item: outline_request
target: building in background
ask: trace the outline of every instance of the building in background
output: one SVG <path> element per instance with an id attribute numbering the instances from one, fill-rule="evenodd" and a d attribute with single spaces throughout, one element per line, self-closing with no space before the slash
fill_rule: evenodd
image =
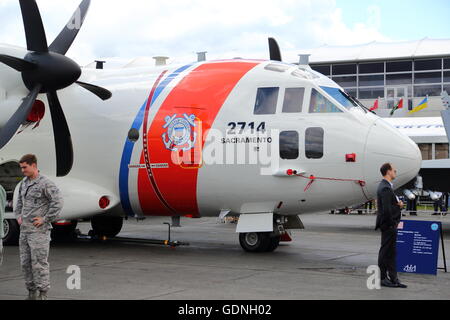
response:
<path id="1" fill-rule="evenodd" d="M 356 97 L 366 106 L 370 109 L 378 99 L 377 114 L 383 117 L 390 117 L 393 110 L 403 98 L 403 108 L 396 110 L 391 117 L 419 117 L 440 116 L 440 111 L 444 109 L 440 96 L 443 90 L 450 92 L 450 39 L 437 40 L 425 38 L 419 41 L 391 43 L 384 43 L 374 42 L 367 44 L 355 46 L 325 46 L 307 51 L 311 54 L 310 64 L 313 69 L 331 78 L 340 85 L 350 94 Z M 415 108 L 422 104 L 427 102 L 426 108 L 414 113 L 409 113 Z"/>
<path id="2" fill-rule="evenodd" d="M 443 123 L 442 118 L 438 117 L 421 117 L 399 118 L 393 117 L 384 119 L 391 125 L 396 128 L 416 142 L 421 152 L 423 160 L 432 160 L 449 159 L 449 141 Z"/>

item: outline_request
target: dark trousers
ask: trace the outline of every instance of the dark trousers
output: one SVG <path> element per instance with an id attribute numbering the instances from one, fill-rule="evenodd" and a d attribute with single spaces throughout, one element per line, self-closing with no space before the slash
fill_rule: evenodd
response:
<path id="1" fill-rule="evenodd" d="M 393 227 L 386 230 L 382 231 L 381 240 L 381 247 L 379 252 L 378 263 L 381 273 L 381 280 L 385 279 L 388 275 L 391 281 L 395 282 L 399 279 L 397 278 L 396 263 L 396 248 L 397 232 L 397 228 Z"/>
<path id="2" fill-rule="evenodd" d="M 442 199 L 440 199 L 435 201 L 434 202 L 434 212 L 437 213 L 439 212 L 442 206 Z"/>
<path id="3" fill-rule="evenodd" d="M 417 213 L 417 198 L 413 200 L 407 200 L 407 205 L 406 209 L 410 214 L 411 215 L 416 215 Z"/>

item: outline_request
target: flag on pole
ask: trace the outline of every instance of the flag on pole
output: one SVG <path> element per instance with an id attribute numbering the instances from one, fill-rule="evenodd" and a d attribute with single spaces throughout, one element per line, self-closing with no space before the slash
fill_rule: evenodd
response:
<path id="1" fill-rule="evenodd" d="M 409 112 L 409 114 L 411 114 L 422 110 L 428 107 L 428 97 L 426 97 L 419 105 Z"/>
<path id="2" fill-rule="evenodd" d="M 403 107 L 403 97 L 398 103 L 392 110 L 390 114 L 390 116 L 392 116 L 396 110 L 404 108 Z"/>
<path id="3" fill-rule="evenodd" d="M 377 99 L 374 104 L 373 107 L 370 108 L 370 111 L 374 111 L 378 109 L 379 105 L 379 100 Z"/>

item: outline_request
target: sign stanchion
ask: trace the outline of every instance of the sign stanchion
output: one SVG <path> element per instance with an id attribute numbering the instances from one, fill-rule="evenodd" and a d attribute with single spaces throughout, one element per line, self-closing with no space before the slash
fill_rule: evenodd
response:
<path id="1" fill-rule="evenodd" d="M 446 274 L 447 272 L 446 256 L 445 253 L 444 237 L 443 233 L 442 224 L 440 224 L 440 228 L 441 242 L 442 252 L 443 256 L 444 268 L 439 268 L 437 269 L 441 269 L 445 271 Z"/>

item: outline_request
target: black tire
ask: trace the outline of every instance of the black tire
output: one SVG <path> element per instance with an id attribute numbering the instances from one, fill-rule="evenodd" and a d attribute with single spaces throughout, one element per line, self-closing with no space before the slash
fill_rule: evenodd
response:
<path id="1" fill-rule="evenodd" d="M 51 236 L 52 240 L 67 240 L 74 239 L 75 237 L 75 232 L 77 225 L 78 221 L 71 221 L 71 224 L 67 225 L 53 225 L 53 228 L 51 232 Z"/>
<path id="2" fill-rule="evenodd" d="M 270 237 L 270 243 L 268 247 L 267 248 L 266 252 L 273 252 L 274 250 L 278 248 L 280 241 L 281 236 L 276 236 L 274 237 Z"/>
<path id="3" fill-rule="evenodd" d="M 267 252 L 268 249 L 271 243 L 270 233 L 264 232 L 266 233 L 258 233 L 254 232 L 252 233 L 240 233 L 239 238 L 240 244 L 243 249 L 248 252 Z"/>
<path id="4" fill-rule="evenodd" d="M 20 227 L 18 223 L 15 219 L 5 219 L 3 223 L 4 225 L 0 227 L 4 227 L 5 234 L 4 232 L 3 243 L 5 245 L 18 245 L 19 241 L 20 231 Z"/>
<path id="5" fill-rule="evenodd" d="M 115 216 L 96 216 L 91 219 L 91 225 L 96 236 L 101 237 L 105 236 L 108 237 L 114 237 L 119 234 L 122 228 L 123 224 L 123 218 Z"/>

